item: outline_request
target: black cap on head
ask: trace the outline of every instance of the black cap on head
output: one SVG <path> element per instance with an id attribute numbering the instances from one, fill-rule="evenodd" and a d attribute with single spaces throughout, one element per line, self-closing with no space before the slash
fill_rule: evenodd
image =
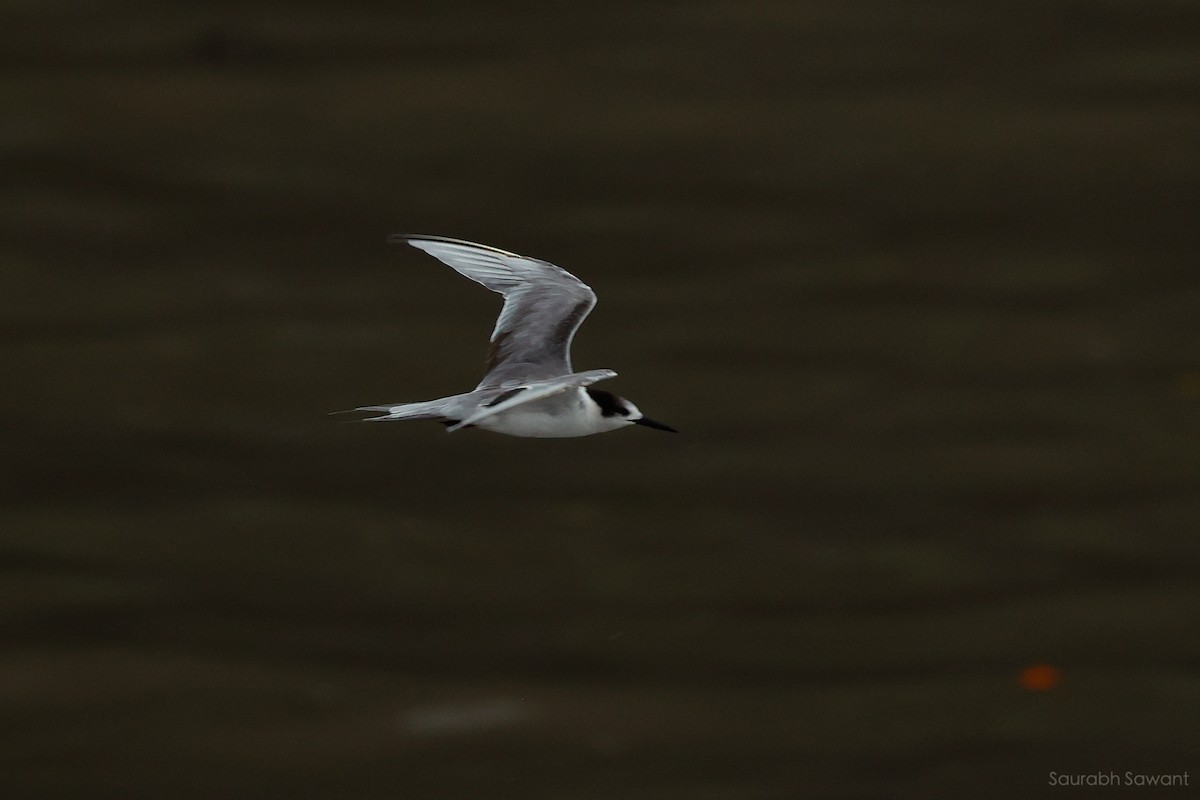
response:
<path id="1" fill-rule="evenodd" d="M 586 392 L 599 407 L 604 417 L 628 417 L 636 408 L 626 400 L 606 391 L 589 388 L 585 388 Z M 636 419 L 627 420 L 633 423 L 660 430 L 671 432 L 678 432 L 677 430 L 669 426 L 646 417 L 642 416 Z"/>

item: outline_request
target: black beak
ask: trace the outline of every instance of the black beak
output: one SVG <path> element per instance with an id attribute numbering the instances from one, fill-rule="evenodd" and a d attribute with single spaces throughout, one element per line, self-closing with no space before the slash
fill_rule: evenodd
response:
<path id="1" fill-rule="evenodd" d="M 643 416 L 643 417 L 633 421 L 636 424 L 663 431 L 678 433 L 677 430 L 665 424 Z"/>

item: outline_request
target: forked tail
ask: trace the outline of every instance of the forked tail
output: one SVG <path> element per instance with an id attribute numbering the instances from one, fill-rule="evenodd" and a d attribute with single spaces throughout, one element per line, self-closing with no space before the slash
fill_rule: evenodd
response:
<path id="1" fill-rule="evenodd" d="M 359 420 L 364 422 L 381 421 L 421 420 L 429 419 L 438 420 L 445 419 L 444 413 L 445 403 L 444 399 L 424 402 L 401 404 L 366 406 L 356 408 L 344 413 L 359 412 L 379 412 L 378 416 L 369 417 Z"/>

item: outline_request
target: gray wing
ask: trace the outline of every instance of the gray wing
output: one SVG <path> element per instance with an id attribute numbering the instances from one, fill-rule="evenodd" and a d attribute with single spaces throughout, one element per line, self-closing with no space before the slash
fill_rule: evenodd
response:
<path id="1" fill-rule="evenodd" d="M 565 270 L 547 262 L 518 255 L 484 245 L 443 237 L 401 234 L 389 238 L 393 241 L 403 241 L 433 256 L 462 274 L 504 297 L 504 304 L 491 336 L 491 348 L 480 387 L 496 387 L 508 383 L 557 377 L 571 373 L 570 346 L 577 329 L 596 303 L 596 296 L 588 286 Z"/>

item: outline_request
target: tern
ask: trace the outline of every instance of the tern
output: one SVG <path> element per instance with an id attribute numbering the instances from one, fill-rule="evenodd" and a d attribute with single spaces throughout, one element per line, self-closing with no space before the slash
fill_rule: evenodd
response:
<path id="1" fill-rule="evenodd" d="M 406 243 L 427 253 L 468 278 L 503 296 L 504 302 L 490 339 L 491 345 L 483 379 L 473 391 L 429 401 L 358 407 L 355 411 L 380 413 L 363 421 L 435 420 L 445 424 L 450 433 L 470 426 L 518 437 L 557 438 L 586 436 L 636 425 L 677 433 L 674 428 L 646 417 L 632 402 L 611 393 L 590 388 L 592 384 L 617 376 L 610 368 L 573 372 L 569 351 L 574 335 L 597 301 L 592 289 L 566 270 L 545 261 L 462 240 L 438 236 L 403 234 L 390 237 L 388 241 Z"/>

